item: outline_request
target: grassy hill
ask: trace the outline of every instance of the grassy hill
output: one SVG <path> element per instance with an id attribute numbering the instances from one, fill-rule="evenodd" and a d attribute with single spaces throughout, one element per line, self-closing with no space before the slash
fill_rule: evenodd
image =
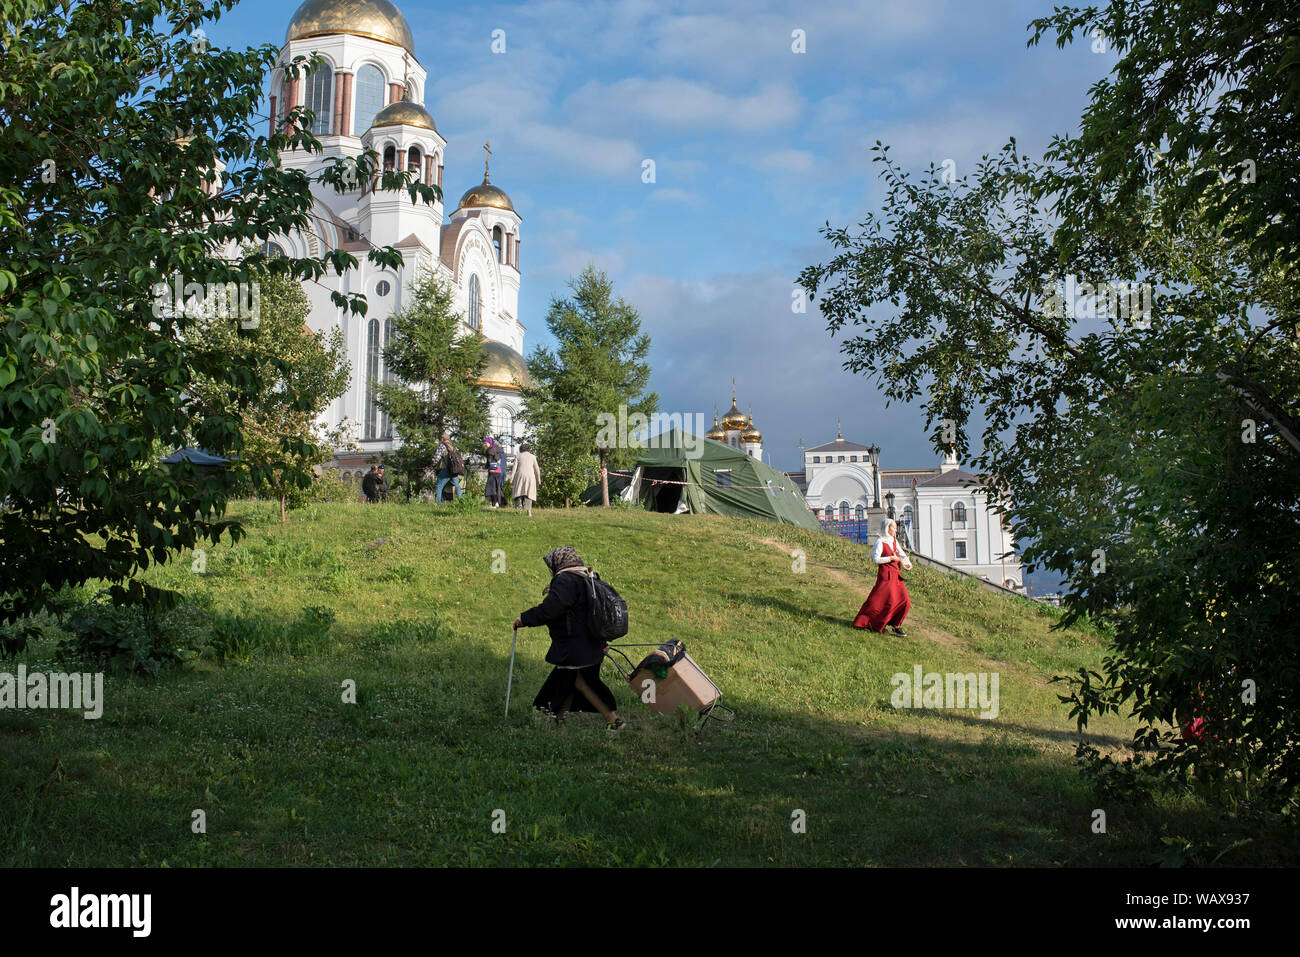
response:
<path id="1" fill-rule="evenodd" d="M 270 505 L 244 503 L 247 539 L 208 553 L 203 575 L 185 561 L 149 573 L 148 580 L 180 589 L 203 610 L 184 636 L 198 657 L 158 679 L 109 676 L 102 719 L 46 711 L 0 712 L 0 862 L 9 865 L 455 864 L 962 865 L 1149 864 L 1164 835 L 1223 841 L 1219 818 L 1191 802 L 1140 811 L 1109 807 L 1107 835 L 1090 833 L 1094 798 L 1073 767 L 1074 730 L 1047 679 L 1102 660 L 1101 639 L 1085 630 L 1052 631 L 1055 611 L 917 567 L 908 576 L 914 606 L 907 638 L 866 634 L 847 625 L 873 581 L 864 547 L 826 535 L 767 523 L 617 510 L 451 513 L 426 506 L 315 506 L 281 524 Z M 596 716 L 578 716 L 558 729 L 531 712 L 531 699 L 547 673 L 545 629 L 520 630 L 510 716 L 502 717 L 513 617 L 538 600 L 548 577 L 540 555 L 569 543 L 629 600 L 633 643 L 681 638 L 736 711 L 735 723 L 698 734 L 682 719 L 655 718 L 612 673 L 607 678 L 631 727 L 609 736 Z M 924 671 L 999 673 L 1000 712 L 992 721 L 967 711 L 893 709 L 891 675 Z M 1089 738 L 1103 748 L 1122 749 L 1130 731 L 1113 718 L 1091 726 Z M 1220 863 L 1267 863 L 1285 851 L 1255 843 L 1232 851 Z M 47 640 L 20 657 L 30 669 L 60 670 Z M 356 681 L 358 703 L 342 703 L 342 684 Z M 193 810 L 206 813 L 207 834 L 192 833 Z M 794 811 L 806 812 L 806 833 L 791 832 Z M 794 548 L 806 553 L 806 570 L 795 572 Z M 504 811 L 505 834 L 492 830 L 497 810 Z"/>

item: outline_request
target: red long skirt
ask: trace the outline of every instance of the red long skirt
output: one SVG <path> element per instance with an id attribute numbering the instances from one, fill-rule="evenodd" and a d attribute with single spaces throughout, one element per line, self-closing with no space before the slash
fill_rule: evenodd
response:
<path id="1" fill-rule="evenodd" d="M 895 562 L 878 565 L 877 581 L 853 622 L 853 626 L 883 633 L 886 626 L 900 627 L 910 609 L 910 598 Z"/>

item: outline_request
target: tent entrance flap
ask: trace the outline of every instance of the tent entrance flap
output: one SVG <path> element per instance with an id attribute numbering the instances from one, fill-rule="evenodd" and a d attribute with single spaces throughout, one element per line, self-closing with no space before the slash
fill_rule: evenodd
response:
<path id="1" fill-rule="evenodd" d="M 640 471 L 640 489 L 641 499 L 648 510 L 670 514 L 677 512 L 684 487 L 686 476 L 684 469 L 671 467 L 643 467 Z"/>

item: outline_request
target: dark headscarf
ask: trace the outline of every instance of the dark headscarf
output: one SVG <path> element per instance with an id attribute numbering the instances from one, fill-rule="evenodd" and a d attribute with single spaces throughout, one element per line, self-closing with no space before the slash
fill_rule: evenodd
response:
<path id="1" fill-rule="evenodd" d="M 567 568 L 574 567 L 580 567 L 584 564 L 573 547 L 569 546 L 562 546 L 554 549 L 543 557 L 544 562 L 553 575 Z"/>

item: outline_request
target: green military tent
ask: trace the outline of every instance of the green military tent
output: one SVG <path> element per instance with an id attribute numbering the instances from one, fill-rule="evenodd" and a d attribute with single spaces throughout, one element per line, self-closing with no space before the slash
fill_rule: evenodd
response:
<path id="1" fill-rule="evenodd" d="M 653 511 L 707 513 L 772 520 L 820 530 L 820 524 L 810 511 L 802 494 L 790 478 L 742 451 L 726 444 L 684 433 L 674 429 L 649 438 L 636 461 L 631 481 L 621 495 L 625 500 L 639 502 Z"/>

